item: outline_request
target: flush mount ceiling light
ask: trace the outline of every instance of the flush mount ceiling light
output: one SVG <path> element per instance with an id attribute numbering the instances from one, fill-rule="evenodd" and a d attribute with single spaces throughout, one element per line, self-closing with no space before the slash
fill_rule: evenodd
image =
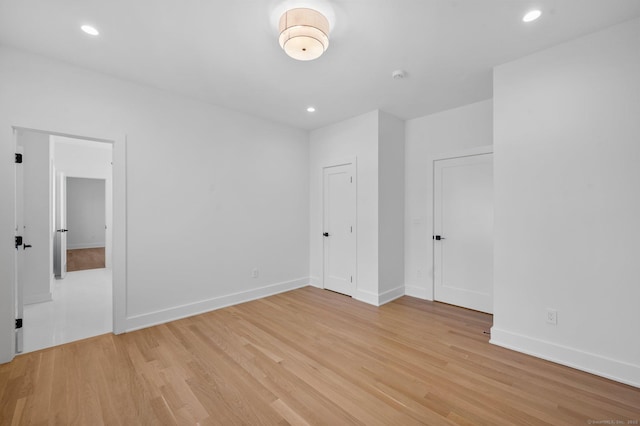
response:
<path id="1" fill-rule="evenodd" d="M 316 10 L 305 8 L 296 8 L 286 11 L 281 17 L 279 23 L 279 44 L 288 55 L 296 60 L 306 61 L 315 59 L 321 56 L 328 47 L 329 43 L 329 23 L 326 17 Z"/>
<path id="2" fill-rule="evenodd" d="M 307 112 L 312 113 L 316 111 L 315 107 L 311 106 L 310 106 L 306 108 Z"/>
<path id="3" fill-rule="evenodd" d="M 539 10 L 531 10 L 524 15 L 522 19 L 523 22 L 531 22 L 537 19 L 541 16 L 541 11 Z"/>
<path id="4" fill-rule="evenodd" d="M 81 28 L 81 30 L 88 34 L 93 36 L 97 36 L 99 35 L 99 31 L 94 27 L 89 25 L 82 25 Z"/>

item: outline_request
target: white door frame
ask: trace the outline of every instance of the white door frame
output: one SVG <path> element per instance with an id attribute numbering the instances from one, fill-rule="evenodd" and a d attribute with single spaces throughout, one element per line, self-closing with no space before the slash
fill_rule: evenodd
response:
<path id="1" fill-rule="evenodd" d="M 357 188 L 357 157 L 348 157 L 326 162 L 321 166 L 320 171 L 322 183 L 321 190 L 321 207 L 322 211 L 321 216 L 321 230 L 324 226 L 325 220 L 324 192 L 325 194 L 324 179 L 324 169 L 351 164 L 353 168 L 353 172 L 355 199 L 355 205 L 354 242 L 354 265 L 352 289 L 352 297 L 355 297 L 358 286 L 358 265 L 357 256 L 358 250 L 357 243 L 358 221 Z M 322 238 L 322 255 L 321 278 L 321 287 L 325 290 L 325 262 L 324 237 L 320 235 L 319 238 Z"/>
<path id="2" fill-rule="evenodd" d="M 24 170 L 22 164 L 16 164 L 14 175 L 16 180 L 14 197 L 15 207 L 15 234 L 23 236 L 23 245 L 24 243 Z M 23 318 L 24 304 L 24 285 L 18 282 L 18 276 L 16 274 L 13 282 L 13 290 L 15 293 L 14 299 L 12 304 L 15 310 L 14 319 Z M 24 247 L 20 248 L 16 240 L 16 250 L 14 253 L 14 260 L 13 264 L 14 272 L 24 267 Z M 24 345 L 24 330 L 21 326 L 20 328 L 15 328 L 14 353 L 22 353 Z M 24 154 L 24 148 L 17 145 L 15 150 L 16 154 Z"/>
<path id="3" fill-rule="evenodd" d="M 67 216 L 66 205 L 66 174 L 55 169 L 55 173 L 50 175 L 50 179 L 54 179 L 55 193 L 53 217 L 55 217 L 54 230 L 55 234 L 54 239 L 54 246 L 52 251 L 54 262 L 53 270 L 55 279 L 64 279 L 67 271 L 67 259 L 66 250 L 67 246 L 66 223 Z"/>
<path id="4" fill-rule="evenodd" d="M 72 178 L 83 179 L 101 180 L 105 182 L 105 228 L 105 269 L 112 269 L 111 261 L 112 247 L 112 236 L 111 236 L 113 225 L 111 219 L 108 214 L 109 208 L 111 206 L 111 211 L 113 211 L 112 201 L 113 197 L 109 200 L 110 195 L 108 189 L 110 185 L 113 192 L 113 178 L 112 176 L 108 178 L 80 176 L 72 175 L 67 175 L 66 179 Z"/>
<path id="5" fill-rule="evenodd" d="M 435 253 L 433 237 L 435 228 L 435 162 L 441 160 L 445 160 L 493 153 L 493 145 L 487 145 L 483 146 L 433 155 L 429 157 L 428 166 L 431 170 L 428 170 L 428 174 L 430 175 L 432 180 L 431 191 L 431 195 L 429 199 L 431 203 L 432 220 L 430 234 L 426 235 L 427 240 L 431 241 L 432 251 L 432 257 L 431 261 L 432 267 L 432 278 L 431 299 L 435 301 L 435 287 L 436 283 L 435 276 Z"/>
<path id="6" fill-rule="evenodd" d="M 126 252 L 127 244 L 126 211 L 127 207 L 126 146 L 126 135 L 122 134 L 103 137 L 89 136 L 84 136 L 82 131 L 75 131 L 71 129 L 52 129 L 48 126 L 33 126 L 13 125 L 12 129 L 14 149 L 17 149 L 17 130 L 23 130 L 79 139 L 112 144 L 113 165 L 112 178 L 113 191 L 112 266 L 113 312 L 113 334 L 120 334 L 126 331 L 126 319 L 127 257 Z M 16 298 L 15 289 L 17 272 L 14 268 L 10 281 L 12 300 Z M 11 342 L 2 342 L 10 344 L 12 354 L 16 354 L 15 340 L 12 333 Z M 15 303 L 12 303 L 12 317 L 16 319 Z M 16 188 L 14 182 L 13 186 L 14 196 L 12 201 L 15 205 L 15 194 Z M 16 221 L 14 206 L 14 225 Z"/>

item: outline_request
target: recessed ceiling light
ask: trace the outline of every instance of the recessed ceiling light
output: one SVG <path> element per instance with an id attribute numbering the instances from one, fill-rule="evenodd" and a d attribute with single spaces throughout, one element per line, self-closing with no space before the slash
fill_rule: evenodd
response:
<path id="1" fill-rule="evenodd" d="M 81 28 L 84 32 L 90 35 L 95 36 L 99 35 L 99 31 L 94 27 L 89 25 L 82 25 Z"/>
<path id="2" fill-rule="evenodd" d="M 392 72 L 392 78 L 395 80 L 403 80 L 406 76 L 406 72 L 403 70 L 396 70 Z"/>
<path id="3" fill-rule="evenodd" d="M 316 111 L 315 107 L 311 106 L 308 106 L 306 110 L 311 113 Z"/>
<path id="4" fill-rule="evenodd" d="M 522 19 L 523 22 L 531 22 L 537 19 L 541 16 L 541 11 L 539 10 L 531 10 L 524 15 Z"/>

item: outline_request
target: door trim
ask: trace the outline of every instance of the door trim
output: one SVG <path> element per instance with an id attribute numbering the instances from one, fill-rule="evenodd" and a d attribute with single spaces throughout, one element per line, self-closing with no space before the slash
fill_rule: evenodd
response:
<path id="1" fill-rule="evenodd" d="M 105 228 L 105 267 L 108 269 L 112 269 L 111 259 L 112 247 L 112 242 L 111 231 L 113 227 L 113 221 L 108 219 L 106 212 L 109 210 L 105 210 L 105 221 L 107 228 Z M 88 178 L 84 176 L 73 176 L 67 175 L 66 178 L 73 178 L 101 180 L 105 182 L 105 209 L 111 205 L 111 210 L 113 214 L 113 197 L 111 194 L 111 201 L 107 203 L 109 196 L 106 190 L 110 184 L 112 189 L 112 195 L 113 193 L 113 175 L 109 178 Z M 92 248 L 90 247 L 75 247 L 78 248 Z"/>
<path id="2" fill-rule="evenodd" d="M 464 157 L 471 156 L 493 153 L 493 145 L 487 145 L 468 149 L 453 151 L 445 153 L 434 154 L 429 157 L 429 163 L 432 169 L 435 161 L 442 160 Z M 433 176 L 433 170 L 431 170 L 432 174 Z"/>
<path id="3" fill-rule="evenodd" d="M 427 164 L 429 169 L 426 174 L 431 177 L 431 196 L 426 198 L 431 205 L 427 209 L 431 211 L 432 218 L 430 228 L 425 236 L 426 240 L 431 242 L 431 295 L 430 300 L 435 300 L 435 287 L 436 283 L 435 276 L 435 253 L 434 246 L 435 242 L 431 239 L 434 234 L 435 224 L 435 161 L 444 160 L 494 153 L 493 145 L 485 145 L 477 147 L 430 155 Z"/>
<path id="4" fill-rule="evenodd" d="M 317 238 L 321 238 L 321 244 L 322 262 L 320 270 L 320 288 L 325 289 L 325 261 L 324 238 L 321 234 L 325 223 L 325 213 L 324 196 L 325 192 L 324 179 L 324 171 L 328 168 L 349 165 L 353 166 L 353 178 L 355 203 L 354 210 L 355 219 L 354 228 L 354 261 L 355 263 L 353 273 L 352 293 L 351 297 L 355 297 L 358 290 L 358 261 L 357 257 L 358 253 L 358 204 L 357 202 L 358 196 L 357 175 L 358 177 L 357 157 L 346 157 L 323 163 L 320 168 L 321 190 L 320 196 L 322 201 L 320 205 L 321 210 L 320 221 L 320 231 Z"/>
<path id="5" fill-rule="evenodd" d="M 65 128 L 52 128 L 48 126 L 12 125 L 13 141 L 14 150 L 17 146 L 17 130 L 23 130 L 42 133 L 50 135 L 67 137 L 112 144 L 113 167 L 112 172 L 113 197 L 112 230 L 112 272 L 113 306 L 113 334 L 120 334 L 126 332 L 127 310 L 126 294 L 127 290 L 127 177 L 126 173 L 127 149 L 127 139 L 126 134 L 119 134 L 96 137 L 92 136 L 84 136 L 82 131 Z M 12 332 L 12 338 L 10 343 L 11 353 L 16 354 L 15 340 Z M 17 274 L 15 266 L 9 281 L 13 287 Z M 11 315 L 15 318 L 15 303 L 13 303 Z M 15 203 L 15 194 L 16 188 L 14 181 L 13 186 L 14 196 L 12 202 Z M 12 289 L 12 301 L 16 296 Z M 14 214 L 14 224 L 16 219 Z"/>
<path id="6" fill-rule="evenodd" d="M 323 163 L 320 168 L 322 173 L 325 168 L 341 166 L 342 165 L 353 164 L 357 172 L 357 157 L 343 157 L 345 158 L 336 159 Z"/>

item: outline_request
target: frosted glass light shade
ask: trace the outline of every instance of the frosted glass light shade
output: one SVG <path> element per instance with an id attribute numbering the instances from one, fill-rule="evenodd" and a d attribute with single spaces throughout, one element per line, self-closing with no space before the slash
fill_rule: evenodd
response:
<path id="1" fill-rule="evenodd" d="M 295 59 L 304 61 L 316 59 L 324 53 L 328 47 L 329 43 L 329 23 L 326 17 L 320 13 L 312 9 L 304 8 L 295 8 L 287 11 L 280 17 L 279 28 L 280 33 L 279 40 L 280 45 L 289 56 Z"/>

